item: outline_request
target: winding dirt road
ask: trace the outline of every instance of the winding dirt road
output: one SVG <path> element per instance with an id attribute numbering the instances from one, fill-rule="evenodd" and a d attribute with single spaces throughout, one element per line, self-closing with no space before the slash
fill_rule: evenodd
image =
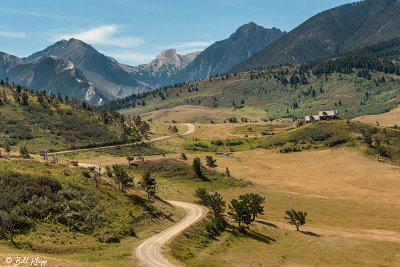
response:
<path id="1" fill-rule="evenodd" d="M 185 124 L 188 128 L 188 130 L 183 134 L 181 135 L 187 135 L 193 133 L 194 133 L 195 129 L 195 126 L 194 125 L 189 123 L 185 123 L 184 126 Z"/>
<path id="2" fill-rule="evenodd" d="M 187 228 L 197 222 L 205 216 L 207 212 L 205 208 L 201 206 L 189 203 L 174 201 L 169 201 L 169 203 L 177 207 L 183 208 L 185 210 L 186 214 L 184 218 L 176 224 L 169 228 L 149 238 L 139 245 L 136 250 L 136 256 L 140 261 L 148 266 L 155 267 L 175 267 L 175 265 L 162 256 L 162 249 L 165 244 L 174 237 Z"/>

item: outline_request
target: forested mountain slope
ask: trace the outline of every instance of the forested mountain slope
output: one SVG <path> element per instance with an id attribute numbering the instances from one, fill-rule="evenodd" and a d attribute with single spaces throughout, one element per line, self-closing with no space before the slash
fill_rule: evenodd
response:
<path id="1" fill-rule="evenodd" d="M 185 68 L 177 74 L 175 78 L 172 79 L 172 83 L 176 83 L 188 81 L 193 81 L 202 79 L 219 74 L 225 73 L 230 68 L 236 64 L 249 57 L 267 45 L 284 35 L 286 33 L 276 28 L 268 29 L 251 22 L 242 26 L 227 39 L 214 43 L 203 51 Z"/>
<path id="2" fill-rule="evenodd" d="M 334 56 L 339 54 L 357 49 L 383 41 L 387 41 L 400 36 L 400 1 L 398 0 L 366 0 L 349 4 L 334 8 L 321 13 L 311 18 L 284 36 L 258 52 L 248 59 L 238 64 L 229 70 L 230 73 L 268 67 L 274 65 L 300 63 Z"/>

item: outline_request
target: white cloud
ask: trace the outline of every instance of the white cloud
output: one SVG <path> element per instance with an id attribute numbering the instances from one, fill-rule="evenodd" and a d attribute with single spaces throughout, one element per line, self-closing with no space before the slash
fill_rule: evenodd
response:
<path id="1" fill-rule="evenodd" d="M 143 39 L 134 37 L 119 37 L 115 35 L 120 32 L 121 26 L 117 25 L 105 25 L 101 26 L 89 29 L 89 30 L 72 33 L 58 35 L 54 37 L 52 41 L 57 41 L 61 39 L 68 39 L 73 38 L 78 39 L 90 44 L 96 44 L 114 46 L 121 47 L 125 48 L 138 46 L 144 42 Z"/>
<path id="2" fill-rule="evenodd" d="M 26 33 L 22 32 L 10 32 L 0 31 L 0 37 L 4 37 L 17 38 L 24 38 L 28 35 Z"/>

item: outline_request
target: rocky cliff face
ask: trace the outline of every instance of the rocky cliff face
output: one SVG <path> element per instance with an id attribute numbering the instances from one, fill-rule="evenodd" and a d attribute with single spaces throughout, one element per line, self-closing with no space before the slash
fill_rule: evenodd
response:
<path id="1" fill-rule="evenodd" d="M 100 53 L 91 46 L 79 40 L 71 39 L 69 41 L 63 40 L 60 41 L 42 51 L 36 53 L 24 59 L 25 61 L 30 62 L 39 58 L 53 55 L 72 62 L 78 69 L 82 71 L 89 81 L 108 99 L 114 99 L 128 95 L 133 93 L 137 93 L 149 90 L 149 88 L 136 80 L 132 75 L 122 68 L 118 62 Z"/>
<path id="2" fill-rule="evenodd" d="M 132 73 L 136 79 L 147 84 L 155 88 L 164 86 L 170 84 L 172 80 L 179 71 L 183 69 L 191 62 L 195 59 L 200 52 L 196 52 L 185 55 L 178 55 L 175 49 L 170 49 L 161 52 L 153 61 L 148 64 L 140 65 L 136 67 L 125 66 L 126 70 Z"/>
<path id="3" fill-rule="evenodd" d="M 267 29 L 254 23 L 249 23 L 242 26 L 233 34 L 227 39 L 215 43 L 202 52 L 185 68 L 177 74 L 173 81 L 176 83 L 184 81 L 193 81 L 203 79 L 219 74 L 225 73 L 229 68 L 251 56 L 258 51 L 274 41 L 284 35 L 286 33 L 276 28 Z"/>
<path id="4" fill-rule="evenodd" d="M 53 56 L 44 56 L 30 62 L 26 62 L 19 58 L 5 53 L 0 53 L 0 76 L 3 77 L 8 76 L 9 80 L 26 87 L 39 90 L 45 90 L 56 94 L 60 93 L 64 98 L 67 94 L 70 98 L 74 98 L 85 101 L 93 105 L 99 105 L 104 103 L 104 98 L 97 88 L 89 81 L 88 81 L 83 72 L 76 68 L 72 62 Z"/>

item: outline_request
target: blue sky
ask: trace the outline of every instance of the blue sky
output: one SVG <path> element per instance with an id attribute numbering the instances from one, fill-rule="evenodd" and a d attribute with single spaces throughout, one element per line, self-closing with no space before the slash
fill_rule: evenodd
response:
<path id="1" fill-rule="evenodd" d="M 317 13 L 336 6 L 352 2 L 347 0 L 192 0 L 57 0 L 0 0 L 0 51 L 22 57 L 27 56 L 48 46 L 58 40 L 73 37 L 83 40 L 107 55 L 114 57 L 121 62 L 133 65 L 148 63 L 162 50 L 175 47 L 179 53 L 183 54 L 203 49 L 214 42 L 226 38 L 242 25 L 251 21 L 268 28 L 276 27 L 282 30 L 289 31 Z"/>

